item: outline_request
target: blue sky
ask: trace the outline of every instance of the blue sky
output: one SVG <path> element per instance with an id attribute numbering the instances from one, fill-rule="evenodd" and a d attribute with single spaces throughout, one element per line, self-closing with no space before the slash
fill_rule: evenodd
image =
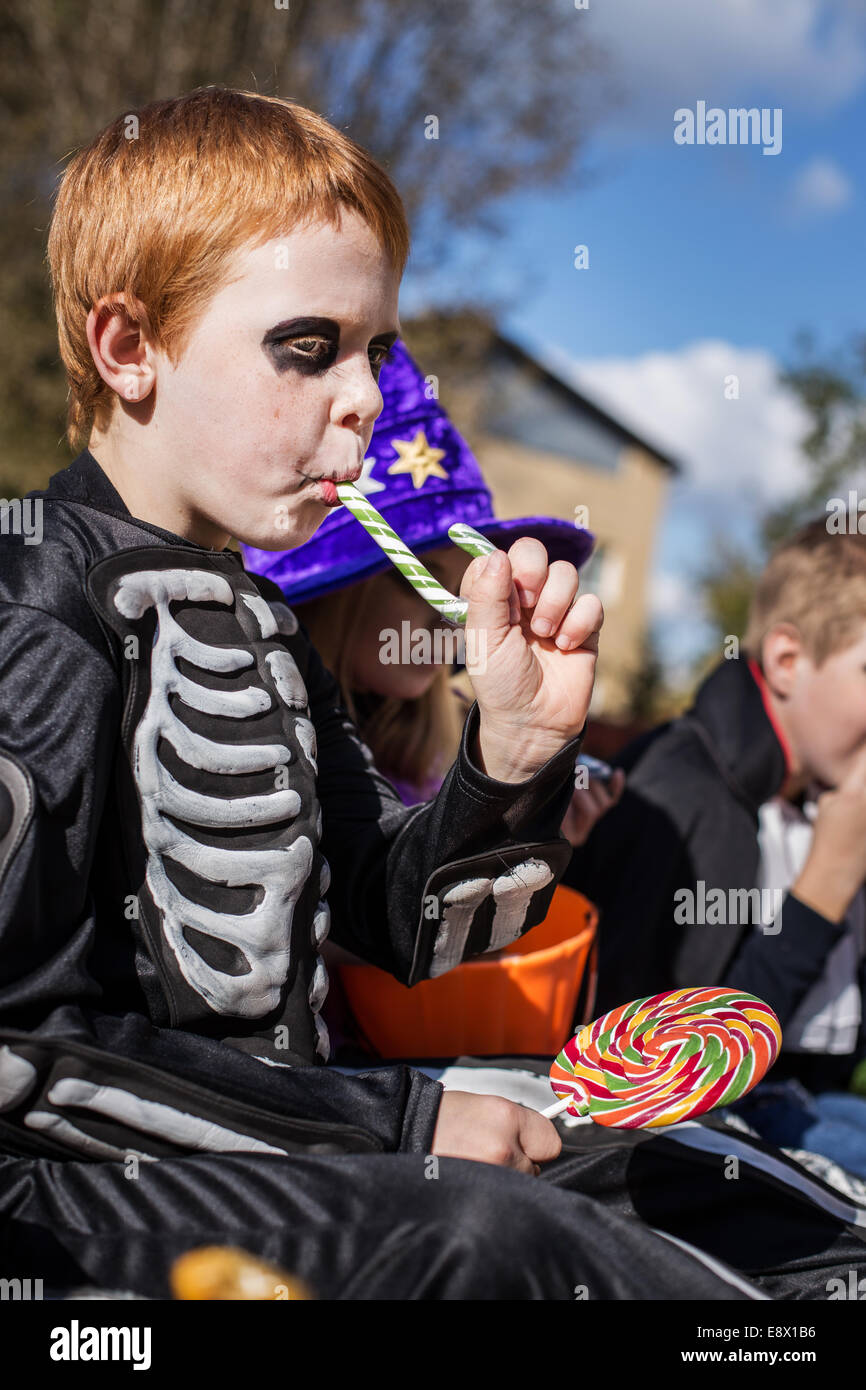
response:
<path id="1" fill-rule="evenodd" d="M 682 670 L 706 641 L 691 582 L 719 528 L 750 541 L 760 508 L 781 498 L 802 478 L 797 447 L 804 423 L 795 401 L 777 386 L 777 369 L 791 355 L 796 330 L 807 326 L 830 353 L 866 325 L 866 209 L 863 196 L 866 135 L 866 3 L 856 0 L 592 0 L 588 11 L 574 16 L 606 50 L 626 97 L 596 130 L 585 154 L 593 182 L 511 199 L 502 209 L 507 231 L 501 241 L 465 244 L 468 265 L 476 258 L 488 287 L 520 291 L 503 327 L 561 373 L 683 460 L 685 475 L 672 491 L 658 546 L 651 599 L 656 631 L 672 669 Z M 673 111 L 700 101 L 711 107 L 768 107 L 782 110 L 782 149 L 773 157 L 756 145 L 676 145 Z M 740 399 L 724 400 L 723 381 L 730 372 L 740 377 Z M 589 247 L 589 269 L 575 270 L 572 250 L 579 242 Z"/>

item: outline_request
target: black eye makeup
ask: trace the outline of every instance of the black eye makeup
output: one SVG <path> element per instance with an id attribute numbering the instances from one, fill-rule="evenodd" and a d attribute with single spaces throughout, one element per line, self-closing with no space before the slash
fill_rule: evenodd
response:
<path id="1" fill-rule="evenodd" d="M 386 343 L 378 344 L 373 343 L 368 350 L 374 377 L 377 381 L 382 367 L 385 363 L 393 358 L 393 342 L 390 347 Z"/>
<path id="2" fill-rule="evenodd" d="M 321 317 L 300 317 L 279 323 L 267 331 L 262 341 L 262 347 L 278 373 L 293 369 L 303 375 L 318 375 L 329 369 L 336 359 L 339 348 L 340 325 L 332 319 Z M 388 332 L 369 345 L 368 355 L 373 376 L 377 380 L 382 366 L 390 355 L 390 350 L 399 335 L 395 332 Z"/>
<path id="3" fill-rule="evenodd" d="M 293 369 L 304 375 L 314 375 L 327 369 L 336 358 L 339 344 L 339 324 L 327 318 L 309 317 L 300 317 L 279 323 L 267 331 L 261 345 L 278 373 Z"/>

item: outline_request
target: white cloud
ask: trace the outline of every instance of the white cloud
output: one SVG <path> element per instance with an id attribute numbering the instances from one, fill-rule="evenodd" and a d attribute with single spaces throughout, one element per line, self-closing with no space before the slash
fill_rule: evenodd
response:
<path id="1" fill-rule="evenodd" d="M 542 354 L 552 369 L 647 439 L 658 444 L 682 462 L 690 489 L 717 498 L 744 501 L 752 510 L 757 504 L 776 503 L 797 491 L 804 481 L 805 471 L 798 447 L 808 421 L 795 395 L 778 383 L 778 364 L 770 352 L 707 339 L 689 344 L 676 351 L 655 351 L 637 357 L 575 360 L 556 348 Z M 726 388 L 732 390 L 732 377 L 737 381 L 738 399 L 726 399 Z"/>
<path id="2" fill-rule="evenodd" d="M 839 210 L 850 202 L 853 194 L 853 186 L 844 171 L 832 160 L 825 158 L 814 158 L 801 169 L 794 180 L 792 190 L 792 205 L 795 211 L 807 214 L 831 213 Z"/>
<path id="3" fill-rule="evenodd" d="M 749 551 L 754 547 L 756 520 L 766 508 L 777 505 L 802 487 L 807 476 L 799 448 L 808 420 L 795 395 L 778 383 L 779 364 L 769 352 L 715 340 L 690 343 L 675 351 L 658 351 L 631 358 L 575 360 L 559 349 L 536 352 L 552 369 L 648 441 L 666 449 L 683 465 L 683 475 L 671 488 L 656 543 L 656 562 L 651 579 L 649 612 L 671 680 L 687 684 L 689 669 L 711 636 L 701 599 L 699 576 L 718 550 L 720 536 Z M 725 379 L 738 378 L 739 399 L 725 399 Z"/>
<path id="4" fill-rule="evenodd" d="M 651 617 L 655 620 L 676 619 L 695 605 L 697 597 L 693 586 L 683 574 L 666 570 L 654 572 L 651 580 L 649 602 Z"/>
<path id="5" fill-rule="evenodd" d="M 615 75 L 623 83 L 627 104 L 621 116 L 631 126 L 637 116 L 666 113 L 671 121 L 673 106 L 691 105 L 700 97 L 715 105 L 766 104 L 767 100 L 801 110 L 835 109 L 857 92 L 866 78 L 866 14 L 861 4 L 846 0 L 703 0 L 665 0 L 659 4 L 641 0 L 619 0 L 614 4 L 593 4 L 576 18 L 587 24 L 589 35 L 607 49 Z"/>

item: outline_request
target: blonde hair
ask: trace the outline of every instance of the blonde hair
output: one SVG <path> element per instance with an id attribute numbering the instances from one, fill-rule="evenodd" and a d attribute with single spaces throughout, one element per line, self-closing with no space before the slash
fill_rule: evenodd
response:
<path id="1" fill-rule="evenodd" d="M 183 350 L 184 337 L 224 279 L 230 258 L 245 245 L 256 245 L 285 234 L 299 223 L 320 219 L 339 227 L 341 207 L 352 208 L 366 221 L 402 276 L 409 253 L 409 233 L 403 203 L 390 178 L 372 156 L 322 117 L 295 102 L 212 85 L 120 116 L 71 160 L 60 183 L 48 240 L 48 255 L 61 354 L 69 382 L 68 437 L 74 448 L 109 417 L 116 397 L 97 372 L 87 342 L 86 323 L 90 310 L 105 296 L 123 292 L 131 318 L 142 304 L 151 341 L 175 363 Z"/>
<path id="2" fill-rule="evenodd" d="M 828 518 L 822 518 L 806 525 L 776 550 L 758 581 L 751 603 L 744 645 L 750 656 L 759 661 L 764 636 L 779 623 L 790 623 L 798 629 L 808 653 L 817 666 L 829 656 L 851 644 L 866 623 L 866 534 L 857 533 L 857 515 L 849 519 L 849 533 L 828 532 Z"/>
<path id="3" fill-rule="evenodd" d="M 466 709 L 456 691 L 451 688 L 449 667 L 440 667 L 429 689 L 416 700 L 382 696 L 369 716 L 360 716 L 350 679 L 354 641 L 367 605 L 375 599 L 372 587 L 378 575 L 292 608 L 308 629 L 312 642 L 338 683 L 345 706 L 374 755 L 377 767 L 387 776 L 398 778 L 420 788 L 431 778 L 444 776 L 457 755 Z"/>

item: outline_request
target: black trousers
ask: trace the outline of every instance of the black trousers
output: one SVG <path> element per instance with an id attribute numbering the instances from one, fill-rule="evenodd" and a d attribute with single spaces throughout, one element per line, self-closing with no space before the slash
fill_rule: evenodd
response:
<path id="1" fill-rule="evenodd" d="M 567 1153 L 536 1179 L 485 1164 L 415 1155 L 279 1156 L 243 1154 L 180 1158 L 140 1164 L 137 1176 L 126 1176 L 124 1165 L 0 1156 L 0 1277 L 42 1278 L 46 1289 L 59 1290 L 89 1284 L 161 1299 L 170 1297 L 168 1270 L 173 1259 L 190 1248 L 213 1243 L 241 1246 L 304 1280 L 318 1298 L 408 1300 L 749 1299 L 749 1288 L 712 1263 L 717 1259 L 773 1298 L 827 1298 L 827 1280 L 855 1270 L 866 1276 L 866 1245 L 859 1231 L 800 1196 L 750 1172 L 731 1182 L 717 1156 L 678 1154 L 663 1140 L 621 1144 L 615 1138 L 584 1153 Z M 664 1232 L 701 1250 L 681 1248 Z"/>

